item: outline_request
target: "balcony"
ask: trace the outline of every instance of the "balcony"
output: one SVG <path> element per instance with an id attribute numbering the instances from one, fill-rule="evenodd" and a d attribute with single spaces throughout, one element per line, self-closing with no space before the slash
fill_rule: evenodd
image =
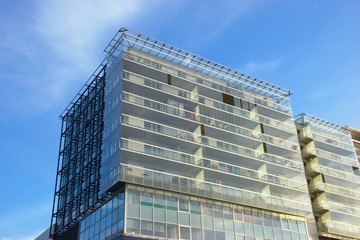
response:
<path id="1" fill-rule="evenodd" d="M 214 78 L 205 78 L 197 74 L 191 73 L 188 69 L 186 72 L 182 72 L 183 68 L 179 68 L 164 62 L 155 61 L 150 58 L 146 58 L 137 54 L 133 50 L 132 52 L 126 51 L 128 52 L 123 52 L 123 57 L 128 60 L 159 71 L 179 77 L 184 80 L 194 83 L 200 84 L 205 87 L 212 88 L 212 90 L 214 85 L 218 85 L 227 92 L 231 92 L 233 95 L 250 100 L 267 108 L 280 113 L 288 115 L 291 115 L 291 110 L 288 98 L 284 97 L 280 100 L 275 98 L 269 98 L 263 97 L 261 98 L 257 97 L 252 93 L 250 93 L 239 88 L 240 85 L 233 84 L 220 81 Z M 219 72 L 216 72 L 216 75 L 219 75 Z"/>
<path id="2" fill-rule="evenodd" d="M 214 171 L 256 181 L 252 184 L 265 182 L 281 188 L 286 187 L 294 191 L 298 190 L 303 192 L 307 192 L 306 189 L 307 185 L 303 182 L 293 180 L 283 176 L 277 176 L 238 166 L 210 159 L 192 155 L 193 154 L 186 154 L 182 152 L 160 147 L 128 139 L 121 139 L 121 149 L 139 154 L 146 155 L 140 158 L 146 162 L 151 162 L 151 158 L 145 160 L 146 156 L 151 156 L 158 159 L 162 159 L 174 162 L 187 164 L 192 171 L 199 171 L 199 169 L 210 169 Z"/>
<path id="3" fill-rule="evenodd" d="M 321 173 L 319 166 L 314 164 L 308 164 L 305 168 L 306 176 L 311 177 L 313 177 L 319 174 L 320 173 Z"/>
<path id="4" fill-rule="evenodd" d="M 306 144 L 313 140 L 313 138 L 314 138 L 312 133 L 305 127 L 303 128 L 302 128 L 299 134 L 299 141 L 305 144 Z"/>
<path id="5" fill-rule="evenodd" d="M 209 138 L 205 137 L 201 137 L 201 141 L 197 140 L 199 144 L 201 142 L 202 146 L 207 146 L 216 149 L 232 153 L 233 154 L 260 160 L 262 161 L 275 163 L 275 164 L 288 167 L 302 171 L 302 163 L 297 162 L 286 158 L 280 157 L 273 155 L 259 152 L 255 150 L 232 144 L 221 141 L 217 141 L 217 139 Z M 196 123 L 199 119 L 199 115 L 185 110 L 179 112 L 179 109 L 169 105 L 153 101 L 149 101 L 145 102 L 145 99 L 135 95 L 130 94 L 123 92 L 123 100 L 128 103 L 140 106 L 145 109 L 146 108 L 157 111 L 160 113 L 173 116 L 180 119 L 187 119 L 191 121 Z"/>
<path id="6" fill-rule="evenodd" d="M 317 133 L 313 133 L 312 135 L 314 140 L 316 140 L 322 143 L 328 144 L 329 145 L 333 147 L 336 147 L 341 149 L 345 149 L 349 151 L 354 151 L 352 144 L 346 143 L 339 140 L 327 137 Z"/>
<path id="7" fill-rule="evenodd" d="M 305 169 L 307 176 L 313 177 L 319 173 L 323 173 L 325 175 L 333 177 L 340 178 L 340 179 L 356 183 L 360 183 L 360 177 L 340 171 L 330 168 L 316 164 L 308 164 Z"/>
<path id="8" fill-rule="evenodd" d="M 348 157 L 336 154 L 326 151 L 320 149 L 310 148 L 304 148 L 302 151 L 302 155 L 305 159 L 317 157 L 317 156 L 323 158 L 334 161 L 343 163 L 348 165 L 355 166 L 358 164 L 356 160 Z"/>
<path id="9" fill-rule="evenodd" d="M 321 193 L 325 191 L 325 183 L 315 184 L 311 182 L 308 186 L 309 186 L 309 192 L 314 194 L 317 193 Z"/>
<path id="10" fill-rule="evenodd" d="M 329 211 L 334 211 L 350 215 L 360 218 L 360 209 L 345 205 L 337 203 L 326 201 L 322 201 L 319 203 L 313 203 L 313 207 L 314 211 L 320 212 L 321 211 L 326 211 L 331 210 Z"/>
<path id="11" fill-rule="evenodd" d="M 310 193 L 314 193 L 329 192 L 337 194 L 342 195 L 356 199 L 359 199 L 360 197 L 360 192 L 336 186 L 325 183 L 319 183 L 315 184 L 311 183 L 309 185 L 309 189 Z"/>
<path id="12" fill-rule="evenodd" d="M 314 158 L 317 156 L 317 152 L 316 149 L 312 148 L 308 148 L 306 147 L 302 150 L 302 154 L 303 158 L 307 159 Z"/>
<path id="13" fill-rule="evenodd" d="M 352 225 L 340 222 L 327 220 L 325 223 L 318 223 L 318 227 L 319 231 L 326 234 L 326 233 L 343 236 L 358 239 L 360 235 L 360 226 Z"/>
<path id="14" fill-rule="evenodd" d="M 217 183 L 194 179 L 149 169 L 129 165 L 121 164 L 119 167 L 120 177 L 120 181 L 128 182 L 142 185 L 152 187 L 170 190 L 177 192 L 211 198 L 219 200 L 261 208 L 303 216 L 310 214 L 310 208 L 309 203 L 300 202 L 257 192 L 250 191 L 243 189 L 231 187 Z"/>
<path id="15" fill-rule="evenodd" d="M 328 202 L 323 201 L 319 203 L 317 202 L 313 202 L 312 206 L 313 206 L 314 213 L 317 214 L 321 214 L 329 210 L 330 207 L 329 206 Z"/>

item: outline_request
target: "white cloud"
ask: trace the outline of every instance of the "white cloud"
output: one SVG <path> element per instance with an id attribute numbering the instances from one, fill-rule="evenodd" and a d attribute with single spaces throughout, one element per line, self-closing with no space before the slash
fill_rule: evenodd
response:
<path id="1" fill-rule="evenodd" d="M 280 57 L 279 59 L 269 60 L 271 61 L 259 62 L 251 62 L 246 64 L 242 67 L 239 68 L 243 70 L 243 71 L 250 72 L 250 73 L 259 74 L 265 72 L 270 72 L 275 70 L 281 65 L 282 61 L 282 60 Z"/>
<path id="2" fill-rule="evenodd" d="M 118 1 L 114 0 L 102 1 L 93 0 L 87 1 L 76 1 L 68 0 L 58 1 L 55 0 L 51 1 L 43 1 L 39 7 L 37 24 L 36 29 L 44 38 L 47 44 L 61 57 L 67 59 L 79 60 L 88 62 L 92 52 L 88 51 L 94 47 L 101 36 L 106 30 L 120 28 L 119 24 L 127 23 L 131 19 L 143 9 L 144 3 L 138 0 L 128 1 Z"/>
<path id="3" fill-rule="evenodd" d="M 121 27 L 125 26 L 131 21 L 136 21 L 136 17 L 144 12 L 148 6 L 144 0 L 123 1 L 109 0 L 108 1 L 84 0 L 75 1 L 67 0 L 60 1 L 52 0 L 48 1 L 40 1 L 36 7 L 34 15 L 29 22 L 16 22 L 17 29 L 25 29 L 21 31 L 11 31 L 0 42 L 0 50 L 4 53 L 2 59 L 7 59 L 0 62 L 4 66 L 10 62 L 17 61 L 18 69 L 11 70 L 12 72 L 4 72 L 0 74 L 0 78 L 6 89 L 2 89 L 9 97 L 1 99 L 0 106 L 6 107 L 11 103 L 19 111 L 24 112 L 28 109 L 47 109 L 58 103 L 60 99 L 68 99 L 87 79 L 96 68 L 103 57 L 102 52 L 112 35 Z M 21 93 L 22 99 L 17 98 Z M 67 92 L 70 88 L 72 93 Z"/>
<path id="4" fill-rule="evenodd" d="M 335 102 L 346 102 L 345 99 L 350 101 L 351 103 L 351 98 L 358 97 L 358 90 L 356 87 L 358 84 L 358 79 L 356 78 L 343 79 L 339 78 L 339 79 L 334 78 L 332 79 L 327 79 L 327 80 L 329 84 L 326 85 L 322 84 L 312 88 L 310 92 L 305 97 L 313 101 L 314 100 L 323 100 L 329 98 L 333 98 L 336 96 L 338 100 Z"/>
<path id="5" fill-rule="evenodd" d="M 99 49 L 99 44 L 104 34 L 109 32 L 114 33 L 120 26 L 127 23 L 143 10 L 145 6 L 143 2 L 139 0 L 129 1 L 118 1 L 114 0 L 104 1 L 74 1 L 70 0 L 58 1 L 43 1 L 39 6 L 37 14 L 37 23 L 34 29 L 42 39 L 47 48 L 50 60 L 52 57 L 55 63 L 45 66 L 45 73 L 47 78 L 46 89 L 44 89 L 42 97 L 38 98 L 39 101 L 44 103 L 43 98 L 50 98 L 50 100 L 56 101 L 70 85 L 76 81 L 84 82 L 87 79 L 79 78 L 84 76 L 80 74 L 86 74 L 90 75 L 95 68 L 100 56 L 102 59 L 102 53 Z M 45 101 L 50 105 L 53 103 Z M 108 34 L 105 39 L 109 39 Z"/>
<path id="6" fill-rule="evenodd" d="M 225 3 L 222 1 L 209 1 L 207 5 L 202 2 L 197 2 L 191 3 L 197 11 L 193 11 L 189 19 L 184 19 L 186 30 L 187 35 L 201 36 L 202 41 L 197 41 L 197 44 L 190 38 L 186 44 L 187 45 L 191 45 L 193 49 L 195 44 L 201 45 L 204 41 L 205 42 L 209 41 L 223 32 L 236 20 L 241 17 L 251 14 L 254 10 L 259 8 L 259 6 L 263 5 L 263 2 L 256 0 L 249 1 L 247 0 L 229 0 Z M 231 34 L 231 29 L 229 29 L 226 34 Z"/>

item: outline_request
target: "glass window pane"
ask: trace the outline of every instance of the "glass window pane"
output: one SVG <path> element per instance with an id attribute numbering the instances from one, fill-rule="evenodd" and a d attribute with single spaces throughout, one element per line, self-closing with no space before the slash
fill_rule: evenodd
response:
<path id="1" fill-rule="evenodd" d="M 263 226 L 259 225 L 254 225 L 255 232 L 255 236 L 259 237 L 263 237 L 264 233 L 263 232 Z"/>
<path id="2" fill-rule="evenodd" d="M 167 209 L 174 210 L 178 210 L 178 206 L 177 208 L 178 204 L 177 199 L 174 197 L 172 197 L 168 196 L 167 199 Z"/>
<path id="3" fill-rule="evenodd" d="M 164 209 L 160 209 L 154 208 L 154 221 L 165 222 L 165 215 L 166 213 Z"/>
<path id="4" fill-rule="evenodd" d="M 264 217 L 263 220 L 265 226 L 272 227 L 272 222 L 270 218 L 268 218 Z"/>
<path id="5" fill-rule="evenodd" d="M 245 234 L 244 228 L 244 224 L 241 222 L 235 222 L 235 229 L 236 233 Z"/>
<path id="6" fill-rule="evenodd" d="M 281 228 L 281 224 L 279 218 L 277 217 L 273 217 L 272 221 L 273 225 L 273 227 L 277 228 Z"/>
<path id="7" fill-rule="evenodd" d="M 180 199 L 179 202 L 179 207 L 180 211 L 183 211 L 188 212 L 189 210 L 189 204 L 187 200 Z"/>
<path id="8" fill-rule="evenodd" d="M 204 239 L 207 240 L 214 240 L 214 231 L 212 230 L 204 230 Z"/>
<path id="9" fill-rule="evenodd" d="M 141 219 L 143 219 L 152 220 L 153 218 L 153 211 L 152 213 L 153 208 L 149 207 L 142 206 L 141 209 Z"/>
<path id="10" fill-rule="evenodd" d="M 166 237 L 166 224 L 162 223 L 159 223 L 155 222 L 154 225 L 154 235 L 157 236 L 162 237 Z"/>
<path id="11" fill-rule="evenodd" d="M 273 238 L 273 229 L 270 227 L 265 227 L 265 237 L 268 238 Z"/>
<path id="12" fill-rule="evenodd" d="M 176 211 L 168 210 L 167 213 L 167 222 L 170 223 L 176 223 L 177 225 L 178 221 L 178 212 Z"/>
<path id="13" fill-rule="evenodd" d="M 276 228 L 274 230 L 275 239 L 278 240 L 279 240 L 283 239 L 281 230 Z"/>
<path id="14" fill-rule="evenodd" d="M 235 234 L 233 233 L 226 233 L 226 240 L 235 240 Z"/>
<path id="15" fill-rule="evenodd" d="M 191 213 L 197 214 L 201 214 L 200 202 L 196 201 L 191 201 L 190 204 L 190 209 Z"/>
<path id="16" fill-rule="evenodd" d="M 130 233 L 139 234 L 140 232 L 140 221 L 137 219 L 135 219 L 127 218 L 127 232 Z"/>
<path id="17" fill-rule="evenodd" d="M 308 238 L 306 234 L 300 234 L 300 239 L 303 240 L 308 240 Z"/>
<path id="18" fill-rule="evenodd" d="M 254 231 L 253 226 L 254 225 L 245 223 L 245 230 L 246 236 L 254 236 Z"/>
<path id="19" fill-rule="evenodd" d="M 231 220 L 225 220 L 225 231 L 228 232 L 234 232 L 235 228 L 234 230 L 234 222 Z"/>
<path id="20" fill-rule="evenodd" d="M 201 228 L 201 219 L 200 215 L 196 214 L 191 214 L 191 226 L 196 227 L 197 227 Z"/>
<path id="21" fill-rule="evenodd" d="M 124 219 L 120 219 L 117 225 L 117 230 L 123 230 L 124 228 Z"/>
<path id="22" fill-rule="evenodd" d="M 281 220 L 282 226 L 282 228 L 285 229 L 290 230 L 290 226 L 287 219 L 283 219 Z"/>
<path id="23" fill-rule="evenodd" d="M 218 240 L 225 240 L 225 233 L 220 231 L 215 231 L 215 239 Z"/>
<path id="24" fill-rule="evenodd" d="M 140 204 L 140 192 L 136 190 L 128 190 L 128 199 L 129 203 L 133 203 Z"/>
<path id="25" fill-rule="evenodd" d="M 298 232 L 299 231 L 297 226 L 297 222 L 294 220 L 292 220 L 291 219 L 290 224 L 291 231 L 296 232 Z"/>
<path id="26" fill-rule="evenodd" d="M 128 204 L 127 215 L 131 217 L 138 218 L 140 218 L 140 206 L 138 205 L 132 204 Z"/>
<path id="27" fill-rule="evenodd" d="M 236 239 L 239 240 L 245 240 L 245 236 L 241 235 L 236 235 Z"/>
<path id="28" fill-rule="evenodd" d="M 172 238 L 177 239 L 178 237 L 178 227 L 177 225 L 167 224 L 167 238 Z"/>
<path id="29" fill-rule="evenodd" d="M 102 218 L 100 222 L 100 229 L 101 231 L 105 230 L 106 226 L 106 218 Z"/>
<path id="30" fill-rule="evenodd" d="M 298 225 L 299 232 L 302 233 L 306 233 L 306 229 L 305 222 L 301 221 L 297 221 Z"/>
<path id="31" fill-rule="evenodd" d="M 250 212 L 249 211 L 245 211 L 244 214 L 244 222 L 249 223 L 253 223 L 252 218 L 252 216 Z"/>
<path id="32" fill-rule="evenodd" d="M 154 207 L 161 208 L 165 208 L 165 197 L 161 195 L 154 195 Z"/>
<path id="33" fill-rule="evenodd" d="M 253 216 L 255 215 L 252 216 L 253 220 L 254 225 L 255 224 L 262 225 L 262 217 L 258 216 Z"/>
<path id="34" fill-rule="evenodd" d="M 216 204 L 213 208 L 213 216 L 219 218 L 223 218 L 223 213 L 222 206 L 217 206 Z"/>
<path id="35" fill-rule="evenodd" d="M 223 213 L 224 219 L 234 220 L 233 219 L 233 209 L 232 209 L 228 207 L 223 207 Z"/>
<path id="36" fill-rule="evenodd" d="M 204 228 L 211 229 L 213 229 L 213 219 L 212 217 L 208 217 L 204 216 L 203 218 Z"/>
<path id="37" fill-rule="evenodd" d="M 180 212 L 179 215 L 179 224 L 184 225 L 190 225 L 190 215 L 187 213 Z"/>
<path id="38" fill-rule="evenodd" d="M 243 221 L 243 214 L 241 210 L 235 210 L 234 212 L 234 216 L 236 221 Z"/>
<path id="39" fill-rule="evenodd" d="M 212 216 L 212 205 L 207 203 L 203 203 L 202 206 L 202 214 L 208 216 Z"/>
<path id="40" fill-rule="evenodd" d="M 105 236 L 106 238 L 111 235 L 111 227 L 108 227 L 105 232 Z"/>
<path id="41" fill-rule="evenodd" d="M 148 235 L 152 236 L 153 234 L 153 225 L 151 221 L 146 221 L 142 220 L 141 223 L 141 234 Z"/>
<path id="42" fill-rule="evenodd" d="M 287 240 L 287 239 L 291 239 L 291 235 L 290 231 L 288 231 L 284 230 L 283 233 L 283 238 Z"/>
<path id="43" fill-rule="evenodd" d="M 142 192 L 141 195 L 141 205 L 152 206 L 153 203 L 152 194 L 147 192 Z"/>
<path id="44" fill-rule="evenodd" d="M 300 236 L 299 233 L 293 232 L 292 233 L 292 240 L 300 240 Z"/>
<path id="45" fill-rule="evenodd" d="M 181 226 L 180 229 L 180 237 L 181 239 L 185 239 L 190 240 L 190 228 L 188 227 Z"/>
<path id="46" fill-rule="evenodd" d="M 202 229 L 200 228 L 196 228 L 192 227 L 191 230 L 192 240 L 202 240 Z"/>
<path id="47" fill-rule="evenodd" d="M 214 218 L 214 229 L 220 231 L 224 231 L 224 227 L 223 220 L 222 218 Z"/>

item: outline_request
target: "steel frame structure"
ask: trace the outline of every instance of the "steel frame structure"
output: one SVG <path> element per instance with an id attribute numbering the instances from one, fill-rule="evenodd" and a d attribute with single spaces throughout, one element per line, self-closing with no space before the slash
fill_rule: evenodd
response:
<path id="1" fill-rule="evenodd" d="M 84 216 L 100 202 L 102 198 L 98 195 L 100 184 L 101 151 L 102 141 L 104 105 L 106 65 L 103 65 L 92 77 L 78 95 L 75 101 L 70 104 L 60 117 L 62 121 L 62 126 L 58 160 L 57 172 L 52 214 L 50 237 L 58 236 L 77 223 Z"/>

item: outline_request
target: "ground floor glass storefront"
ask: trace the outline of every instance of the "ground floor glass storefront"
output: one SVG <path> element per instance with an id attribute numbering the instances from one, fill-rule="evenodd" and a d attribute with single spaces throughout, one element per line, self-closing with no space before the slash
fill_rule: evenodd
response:
<path id="1" fill-rule="evenodd" d="M 307 231 L 305 222 L 303 218 L 276 213 L 263 210 L 230 204 L 197 197 L 163 191 L 131 185 L 127 185 L 126 192 L 126 207 L 125 234 L 137 236 L 154 236 L 171 239 L 215 240 L 263 240 L 267 239 L 306 240 L 308 239 Z"/>

